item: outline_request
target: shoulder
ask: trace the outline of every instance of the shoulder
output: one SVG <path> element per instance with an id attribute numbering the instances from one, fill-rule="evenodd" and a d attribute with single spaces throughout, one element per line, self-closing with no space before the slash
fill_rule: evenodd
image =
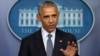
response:
<path id="1" fill-rule="evenodd" d="M 39 30 L 35 32 L 30 34 L 30 35 L 27 36 L 22 39 L 22 41 L 34 41 L 36 39 L 34 38 L 38 38 L 36 37 L 41 35 L 41 34 L 40 30 Z"/>
<path id="2" fill-rule="evenodd" d="M 76 41 L 76 36 L 74 34 L 67 32 L 62 31 L 58 29 L 57 30 L 57 35 L 58 35 L 64 38 L 65 39 L 69 40 L 73 40 Z"/>
<path id="3" fill-rule="evenodd" d="M 66 36 L 70 36 L 68 37 L 76 36 L 74 34 L 67 32 L 65 32 L 61 30 L 57 29 L 57 33 L 63 36 L 63 35 Z"/>

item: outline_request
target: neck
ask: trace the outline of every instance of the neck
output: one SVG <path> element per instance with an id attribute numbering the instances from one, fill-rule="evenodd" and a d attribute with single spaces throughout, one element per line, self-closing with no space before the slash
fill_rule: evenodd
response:
<path id="1" fill-rule="evenodd" d="M 40 29 L 47 31 L 45 32 L 51 33 L 55 31 L 56 31 L 56 29 L 52 31 L 48 31 L 44 28 L 43 27 Z"/>

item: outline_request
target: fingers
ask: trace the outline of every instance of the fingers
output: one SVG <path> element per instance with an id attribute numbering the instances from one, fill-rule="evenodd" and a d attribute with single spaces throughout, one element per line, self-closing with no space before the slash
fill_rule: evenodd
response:
<path id="1" fill-rule="evenodd" d="M 77 51 L 78 50 L 77 45 L 74 41 L 70 42 L 69 41 L 67 42 L 68 44 L 66 48 L 68 50 L 73 50 Z"/>
<path id="2" fill-rule="evenodd" d="M 73 46 L 76 47 L 77 46 L 75 42 L 72 42 Z"/>
<path id="3" fill-rule="evenodd" d="M 66 54 L 69 52 L 65 52 L 67 51 L 61 48 L 60 50 L 65 56 L 69 56 Z"/>
<path id="4" fill-rule="evenodd" d="M 60 51 L 63 52 L 64 52 L 64 49 L 61 48 Z"/>
<path id="5" fill-rule="evenodd" d="M 77 47 L 77 45 L 74 41 L 70 42 L 68 40 L 67 44 L 68 46 Z"/>
<path id="6" fill-rule="evenodd" d="M 70 42 L 68 40 L 66 49 L 63 49 L 61 47 L 60 51 L 64 52 L 67 48 L 67 50 L 76 49 L 77 49 L 77 45 L 74 41 Z"/>
<path id="7" fill-rule="evenodd" d="M 74 42 L 69 42 L 68 40 L 67 44 L 66 49 L 62 49 L 61 47 L 60 51 L 66 56 L 75 56 L 76 53 L 78 49 L 77 48 L 77 44 L 73 41 Z"/>

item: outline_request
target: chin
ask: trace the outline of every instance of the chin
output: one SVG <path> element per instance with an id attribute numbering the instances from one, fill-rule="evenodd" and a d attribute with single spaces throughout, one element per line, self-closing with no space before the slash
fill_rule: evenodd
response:
<path id="1" fill-rule="evenodd" d="M 56 29 L 50 29 L 49 32 L 52 32 Z"/>

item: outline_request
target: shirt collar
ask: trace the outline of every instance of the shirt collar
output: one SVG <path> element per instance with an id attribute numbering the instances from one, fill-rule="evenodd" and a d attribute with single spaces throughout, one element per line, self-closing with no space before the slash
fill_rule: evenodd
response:
<path id="1" fill-rule="evenodd" d="M 42 26 L 41 31 L 43 36 L 46 37 L 47 37 L 48 33 L 49 34 Z M 56 29 L 50 33 L 53 37 L 55 37 L 56 31 Z"/>

